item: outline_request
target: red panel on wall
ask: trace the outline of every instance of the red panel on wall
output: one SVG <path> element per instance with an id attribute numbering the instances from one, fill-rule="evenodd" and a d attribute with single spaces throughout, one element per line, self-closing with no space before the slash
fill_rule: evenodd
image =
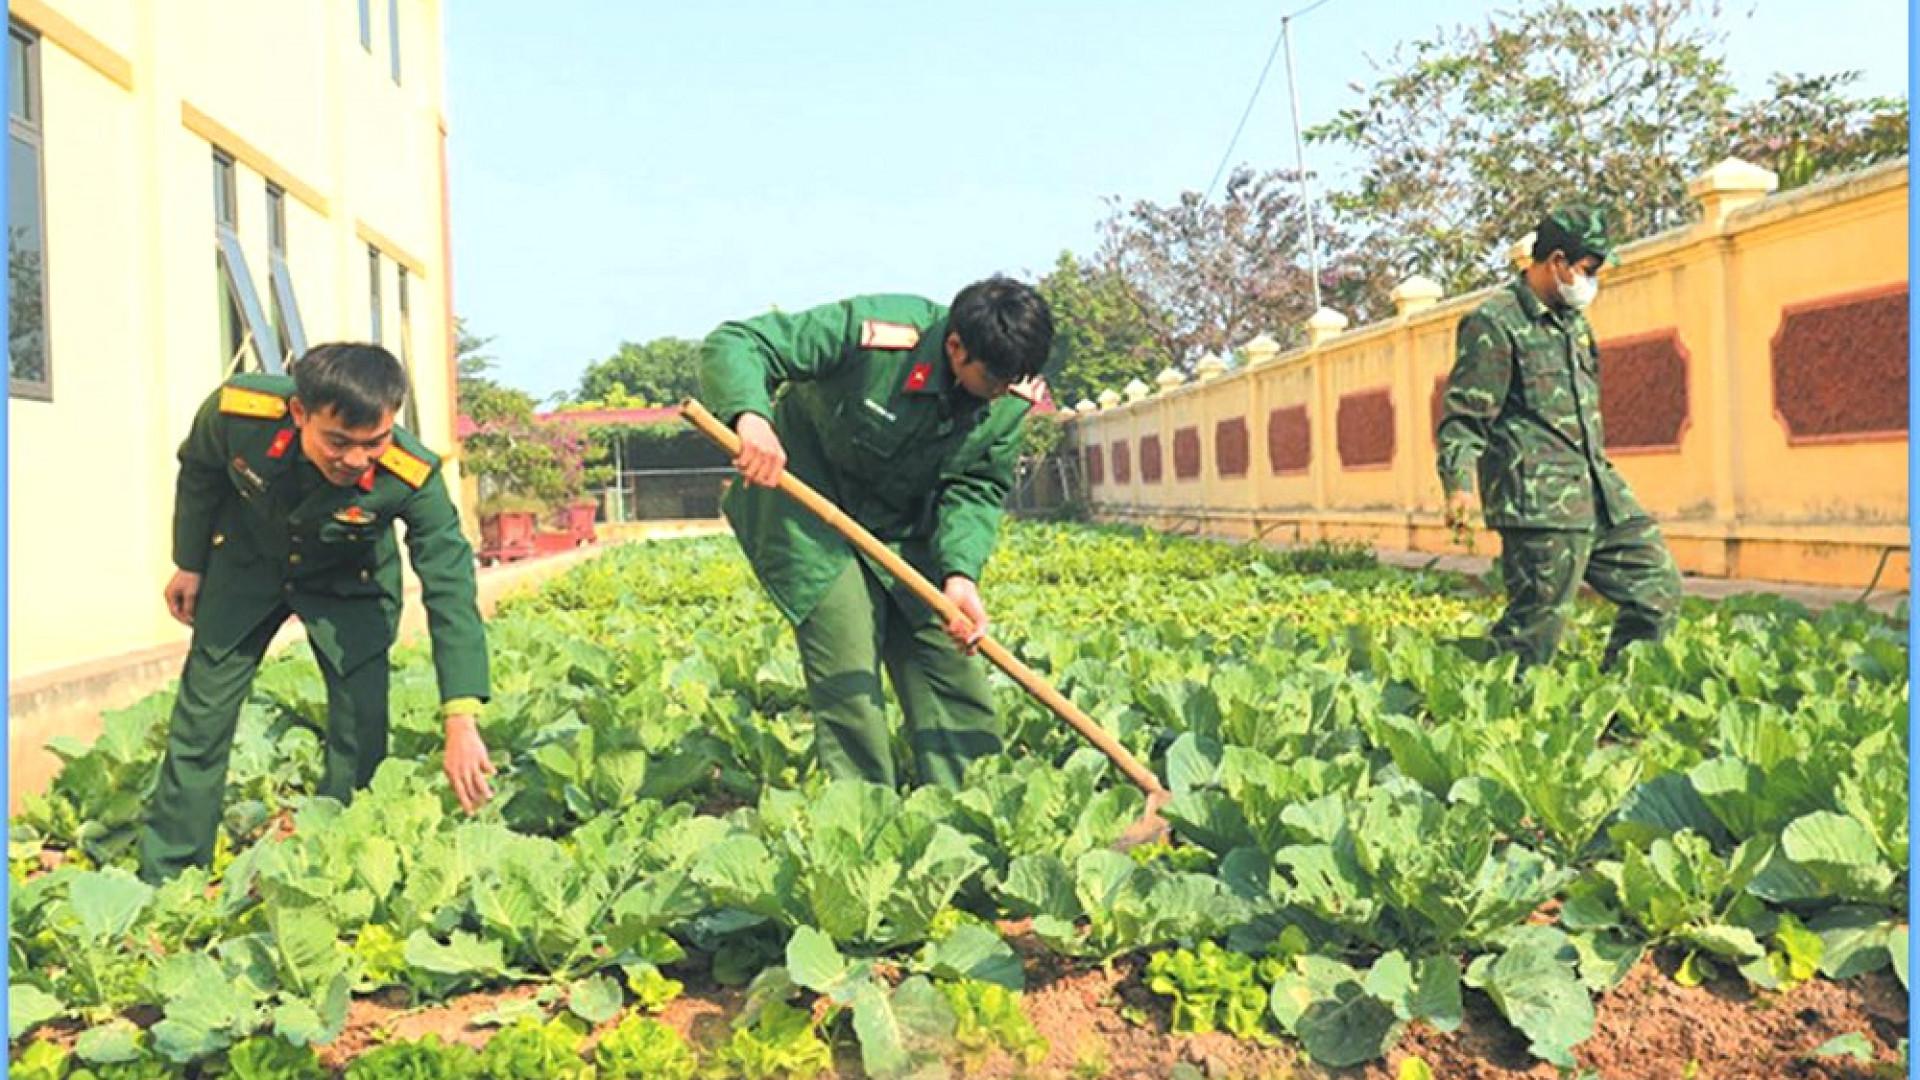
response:
<path id="1" fill-rule="evenodd" d="M 1271 411 L 1268 420 L 1267 439 L 1271 471 L 1276 474 L 1305 472 L 1311 464 L 1311 430 L 1309 414 L 1306 405 L 1296 405 Z"/>
<path id="2" fill-rule="evenodd" d="M 1155 435 L 1142 437 L 1140 441 L 1140 470 L 1143 483 L 1152 484 L 1160 483 L 1162 476 L 1162 454 L 1160 438 Z"/>
<path id="3" fill-rule="evenodd" d="M 1119 484 L 1131 483 L 1131 454 L 1129 442 L 1122 440 L 1111 443 L 1111 453 L 1114 483 Z"/>
<path id="4" fill-rule="evenodd" d="M 1216 423 L 1215 442 L 1215 461 L 1217 475 L 1224 478 L 1246 476 L 1249 466 L 1249 438 L 1245 417 L 1234 417 Z"/>
<path id="5" fill-rule="evenodd" d="M 1669 327 L 1658 331 L 1600 342 L 1601 397 L 1606 449 L 1617 452 L 1677 452 L 1689 418 L 1688 354 L 1676 328 Z"/>
<path id="6" fill-rule="evenodd" d="M 1903 283 L 1786 307 L 1771 347 L 1774 407 L 1793 444 L 1799 444 L 1907 437 L 1909 414 L 1909 364 L 1908 285 Z"/>
<path id="7" fill-rule="evenodd" d="M 1381 388 L 1344 395 L 1339 402 L 1336 423 L 1337 448 L 1342 466 L 1346 468 L 1391 466 L 1395 447 L 1394 412 L 1390 389 Z"/>
<path id="8" fill-rule="evenodd" d="M 1201 447 L 1199 433 L 1197 427 L 1185 427 L 1176 430 L 1173 443 L 1174 468 L 1176 479 L 1189 480 L 1198 478 L 1201 470 Z"/>
<path id="9" fill-rule="evenodd" d="M 1084 448 L 1084 460 L 1088 486 L 1104 484 L 1104 458 L 1103 447 L 1095 445 Z"/>

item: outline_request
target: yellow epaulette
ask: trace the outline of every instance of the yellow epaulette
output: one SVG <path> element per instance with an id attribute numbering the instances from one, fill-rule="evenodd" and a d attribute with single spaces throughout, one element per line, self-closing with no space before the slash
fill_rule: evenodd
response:
<path id="1" fill-rule="evenodd" d="M 219 411 L 223 414 L 273 420 L 279 419 L 286 414 L 288 407 L 286 399 L 276 394 L 234 386 L 223 386 L 220 392 Z"/>
<path id="2" fill-rule="evenodd" d="M 417 489 L 425 483 L 431 474 L 433 467 L 427 462 L 394 444 L 385 451 L 379 460 L 379 464 L 412 487 Z"/>
<path id="3" fill-rule="evenodd" d="M 862 325 L 860 347 L 864 349 L 889 350 L 909 350 L 916 347 L 920 339 L 920 331 L 913 326 L 877 320 L 865 320 Z"/>

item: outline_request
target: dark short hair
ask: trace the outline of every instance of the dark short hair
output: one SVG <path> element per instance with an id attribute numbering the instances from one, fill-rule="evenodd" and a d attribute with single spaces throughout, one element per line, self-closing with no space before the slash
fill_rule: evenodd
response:
<path id="1" fill-rule="evenodd" d="M 406 373 L 400 362 L 382 346 L 366 343 L 330 343 L 314 346 L 289 366 L 296 385 L 295 394 L 306 409 L 318 413 L 331 408 L 343 424 L 353 428 L 369 427 L 400 411 L 408 390 Z"/>
<path id="2" fill-rule="evenodd" d="M 996 275 L 964 287 L 956 296 L 949 310 L 949 328 L 958 335 L 969 357 L 981 361 L 996 378 L 1011 384 L 1040 374 L 1050 355 L 1054 333 L 1053 317 L 1045 299 L 1033 287 L 1001 275 Z"/>

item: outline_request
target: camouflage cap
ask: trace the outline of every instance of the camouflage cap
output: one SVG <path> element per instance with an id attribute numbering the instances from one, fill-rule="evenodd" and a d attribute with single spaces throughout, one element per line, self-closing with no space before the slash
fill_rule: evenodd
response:
<path id="1" fill-rule="evenodd" d="M 1571 261 L 1576 262 L 1590 255 L 1600 257 L 1605 264 L 1617 264 L 1619 260 L 1608 234 L 1607 215 L 1603 209 L 1589 204 L 1572 204 L 1551 209 L 1538 225 L 1536 232 L 1536 250 L 1563 250 Z"/>

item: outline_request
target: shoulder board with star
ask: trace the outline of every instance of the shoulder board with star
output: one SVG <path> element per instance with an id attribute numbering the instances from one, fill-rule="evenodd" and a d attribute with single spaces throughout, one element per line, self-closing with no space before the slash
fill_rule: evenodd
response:
<path id="1" fill-rule="evenodd" d="M 379 459 L 379 464 L 411 487 L 420 488 L 430 476 L 434 467 L 431 463 L 395 444 L 390 446 Z"/>
<path id="2" fill-rule="evenodd" d="M 870 319 L 862 322 L 860 347 L 864 349 L 887 350 L 911 350 L 918 345 L 920 338 L 920 329 L 910 325 Z"/>
<path id="3" fill-rule="evenodd" d="M 219 399 L 219 410 L 222 414 L 260 419 L 278 420 L 288 412 L 287 400 L 278 394 L 231 385 L 221 387 Z"/>

